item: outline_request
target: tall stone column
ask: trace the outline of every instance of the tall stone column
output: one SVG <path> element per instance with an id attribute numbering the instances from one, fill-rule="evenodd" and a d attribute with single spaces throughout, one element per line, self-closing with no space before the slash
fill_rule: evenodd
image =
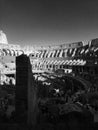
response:
<path id="1" fill-rule="evenodd" d="M 35 125 L 37 122 L 37 111 L 38 113 L 37 104 L 37 94 L 36 83 L 35 85 L 34 80 L 32 72 L 32 68 L 30 62 L 29 57 L 26 56 L 26 55 L 22 55 L 16 58 L 16 97 L 15 99 L 16 103 L 15 105 L 17 118 L 17 122 L 22 122 L 22 123 L 24 122 L 30 126 Z"/>

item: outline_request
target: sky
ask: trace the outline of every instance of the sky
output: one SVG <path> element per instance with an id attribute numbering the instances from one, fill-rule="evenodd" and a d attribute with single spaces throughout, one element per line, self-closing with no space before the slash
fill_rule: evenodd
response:
<path id="1" fill-rule="evenodd" d="M 94 38 L 98 38 L 98 0 L 0 0 L 0 30 L 3 30 L 5 34 L 6 33 L 8 40 L 9 44 L 29 45 L 49 45 L 69 43 L 80 41 L 87 41 Z"/>

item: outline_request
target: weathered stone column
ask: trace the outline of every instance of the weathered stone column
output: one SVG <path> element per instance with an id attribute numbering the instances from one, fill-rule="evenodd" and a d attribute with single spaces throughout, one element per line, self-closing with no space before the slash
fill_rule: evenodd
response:
<path id="1" fill-rule="evenodd" d="M 37 111 L 38 113 L 37 104 L 37 90 L 35 85 L 33 76 L 32 72 L 32 68 L 30 62 L 29 57 L 26 56 L 26 55 L 22 55 L 16 58 L 16 91 L 15 104 L 16 112 L 17 122 L 24 123 L 24 122 L 30 126 L 35 125 L 37 122 Z"/>

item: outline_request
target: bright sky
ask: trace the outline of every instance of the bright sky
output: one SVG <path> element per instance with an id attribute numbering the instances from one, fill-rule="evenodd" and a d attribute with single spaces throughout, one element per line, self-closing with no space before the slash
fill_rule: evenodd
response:
<path id="1" fill-rule="evenodd" d="M 6 33 L 9 43 L 14 44 L 27 45 L 38 45 L 45 44 L 43 45 L 52 44 L 58 44 L 71 42 L 80 41 L 87 41 L 91 39 L 96 38 L 98 37 L 98 0 L 69 0 L 0 0 L 0 29 L 4 31 Z"/>

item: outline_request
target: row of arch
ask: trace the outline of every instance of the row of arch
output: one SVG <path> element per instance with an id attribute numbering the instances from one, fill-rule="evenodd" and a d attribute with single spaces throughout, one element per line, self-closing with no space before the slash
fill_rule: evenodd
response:
<path id="1" fill-rule="evenodd" d="M 67 70 L 66 68 L 68 66 L 84 66 L 86 63 L 86 61 L 80 60 L 72 60 L 74 61 L 71 60 L 67 61 L 69 60 L 63 61 L 65 60 L 59 61 L 56 60 L 52 61 L 47 61 L 43 62 L 45 61 L 41 62 L 38 62 L 34 64 L 32 64 L 32 70 L 33 72 L 37 72 L 39 70 L 47 71 L 48 70 L 55 71 L 53 70 L 63 69 Z M 69 72 L 71 70 L 69 69 L 68 69 Z"/>
<path id="2" fill-rule="evenodd" d="M 47 50 L 40 50 L 36 53 L 28 55 L 31 57 L 29 58 L 57 58 L 72 57 L 80 57 L 89 56 L 93 55 L 98 56 L 98 47 L 92 47 L 94 46 L 90 47 L 89 48 L 89 44 L 86 45 L 78 48 L 71 48 L 61 49 Z"/>
<path id="3" fill-rule="evenodd" d="M 37 65 L 39 66 L 35 65 L 33 66 L 32 67 L 32 72 L 35 73 L 45 72 L 46 71 L 47 72 L 48 71 L 52 72 L 57 70 L 60 69 L 64 69 L 66 73 L 71 73 L 72 71 L 72 69 L 68 69 L 63 65 Z"/>
<path id="4" fill-rule="evenodd" d="M 25 53 L 24 52 L 23 50 L 17 50 L 11 49 L 7 49 L 3 48 L 5 49 L 0 49 L 0 56 L 18 56 Z"/>
<path id="5" fill-rule="evenodd" d="M 91 61 L 92 59 L 93 61 L 92 56 L 96 58 L 97 57 L 98 59 L 98 47 L 86 45 L 85 46 L 78 48 L 74 48 L 68 49 L 68 48 L 60 50 L 61 49 L 55 50 L 42 50 L 38 52 L 40 53 L 37 53 L 34 55 L 31 54 L 30 56 L 30 60 L 32 65 L 32 70 L 43 70 L 48 69 L 52 70 L 54 69 L 56 70 L 61 68 L 64 69 L 66 65 L 67 66 L 83 66 L 87 64 L 88 64 L 88 59 L 86 58 L 91 57 Z M 62 57 L 66 56 L 67 58 L 65 59 Z M 66 52 L 66 55 L 63 54 Z M 95 60 L 94 63 L 95 65 Z M 69 57 L 71 58 L 68 58 Z"/>
<path id="6" fill-rule="evenodd" d="M 74 66 L 79 65 L 81 65 L 82 66 L 86 64 L 86 61 L 85 61 L 81 59 L 75 60 L 76 59 L 72 60 L 61 60 L 63 61 L 59 60 L 45 60 L 39 61 L 34 63 L 34 62 L 30 64 L 38 66 L 49 65 L 70 65 L 68 66 L 76 65 Z"/>

